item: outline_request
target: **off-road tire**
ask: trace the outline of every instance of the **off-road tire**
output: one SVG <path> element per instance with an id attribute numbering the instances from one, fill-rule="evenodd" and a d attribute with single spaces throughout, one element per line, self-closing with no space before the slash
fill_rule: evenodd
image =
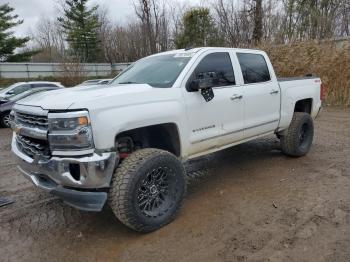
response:
<path id="1" fill-rule="evenodd" d="M 301 112 L 295 112 L 292 119 L 291 123 L 288 129 L 285 134 L 281 135 L 280 141 L 282 152 L 286 155 L 294 157 L 298 157 L 303 156 L 308 153 L 312 144 L 314 133 L 314 128 L 313 121 L 310 114 Z"/>
<path id="2" fill-rule="evenodd" d="M 150 232 L 158 229 L 169 223 L 174 219 L 182 204 L 186 190 L 185 171 L 181 162 L 172 154 L 164 150 L 148 148 L 136 151 L 128 156 L 119 166 L 113 176 L 110 190 L 108 200 L 110 206 L 117 218 L 125 225 L 134 230 L 141 232 Z M 160 215 L 153 215 L 145 214 L 140 205 L 140 201 L 144 195 L 139 196 L 145 191 L 139 191 L 147 189 L 147 195 L 151 195 L 152 185 L 149 189 L 150 184 L 157 183 L 146 180 L 156 172 L 156 170 L 166 170 L 169 185 L 173 186 L 169 190 L 170 194 L 163 194 L 163 199 L 170 199 L 169 203 L 164 201 L 165 211 L 160 211 Z M 147 182 L 147 187 L 143 185 Z"/>

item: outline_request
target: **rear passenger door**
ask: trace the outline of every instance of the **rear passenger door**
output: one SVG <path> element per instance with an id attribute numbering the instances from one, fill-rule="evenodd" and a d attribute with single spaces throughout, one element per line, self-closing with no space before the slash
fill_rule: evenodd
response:
<path id="1" fill-rule="evenodd" d="M 241 68 L 243 80 L 244 81 L 243 88 L 245 106 L 244 109 L 244 138 L 249 138 L 275 130 L 278 126 L 280 109 L 280 89 L 278 84 L 276 81 L 272 81 L 272 68 L 269 67 L 263 54 L 255 53 L 251 53 L 237 52 L 237 57 Z"/>

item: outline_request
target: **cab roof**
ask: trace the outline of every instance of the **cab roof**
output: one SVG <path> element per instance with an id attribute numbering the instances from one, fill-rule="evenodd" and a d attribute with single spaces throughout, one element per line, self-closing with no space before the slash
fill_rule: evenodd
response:
<path id="1" fill-rule="evenodd" d="M 159 53 L 151 55 L 153 56 L 162 55 L 173 54 L 196 53 L 200 51 L 204 52 L 208 50 L 217 50 L 228 51 L 232 50 L 236 51 L 253 52 L 263 52 L 262 50 L 254 49 L 246 49 L 238 48 L 220 47 L 198 47 L 194 48 L 178 49 L 177 49 Z"/>

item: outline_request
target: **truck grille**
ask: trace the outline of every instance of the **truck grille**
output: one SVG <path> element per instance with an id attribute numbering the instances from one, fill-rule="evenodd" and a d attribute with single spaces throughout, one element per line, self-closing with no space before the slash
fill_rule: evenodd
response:
<path id="1" fill-rule="evenodd" d="M 32 115 L 18 112 L 16 112 L 16 117 L 15 115 L 16 121 L 17 123 L 26 126 L 34 128 L 45 129 L 47 130 L 48 128 L 48 118 L 45 116 Z"/>
<path id="2" fill-rule="evenodd" d="M 41 112 L 34 114 L 24 111 L 25 110 L 18 111 L 14 108 L 14 122 L 15 126 L 19 128 L 19 132 L 16 136 L 16 142 L 18 147 L 21 152 L 32 158 L 38 157 L 47 158 L 51 156 L 49 146 L 46 135 L 48 131 L 48 116 Z M 38 136 L 38 132 L 45 135 Z"/>
<path id="3" fill-rule="evenodd" d="M 40 156 L 45 158 L 49 158 L 50 156 L 50 152 L 49 147 L 47 143 L 47 141 L 39 140 L 19 135 L 17 135 L 16 138 L 17 145 L 20 150 L 21 151 L 25 154 L 32 158 L 36 156 Z"/>

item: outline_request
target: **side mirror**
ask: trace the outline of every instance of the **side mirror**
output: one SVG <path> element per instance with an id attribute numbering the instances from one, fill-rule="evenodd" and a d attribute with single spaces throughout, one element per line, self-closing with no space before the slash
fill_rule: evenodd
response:
<path id="1" fill-rule="evenodd" d="M 195 76 L 197 77 L 191 81 L 188 86 L 188 91 L 193 92 L 199 91 L 200 90 L 202 95 L 206 102 L 207 102 L 211 101 L 214 97 L 214 93 L 212 89 L 213 87 L 218 86 L 219 82 L 219 79 L 216 72 L 202 72 L 204 73 L 199 73 Z"/>
<path id="2" fill-rule="evenodd" d="M 12 90 L 9 91 L 5 94 L 12 95 L 14 94 L 14 91 Z"/>
<path id="3" fill-rule="evenodd" d="M 199 90 L 211 88 L 218 85 L 219 81 L 219 79 L 216 72 L 201 72 L 203 73 L 198 73 L 195 78 L 190 82 L 188 87 L 189 91 L 196 92 L 194 91 L 199 91 Z"/>

